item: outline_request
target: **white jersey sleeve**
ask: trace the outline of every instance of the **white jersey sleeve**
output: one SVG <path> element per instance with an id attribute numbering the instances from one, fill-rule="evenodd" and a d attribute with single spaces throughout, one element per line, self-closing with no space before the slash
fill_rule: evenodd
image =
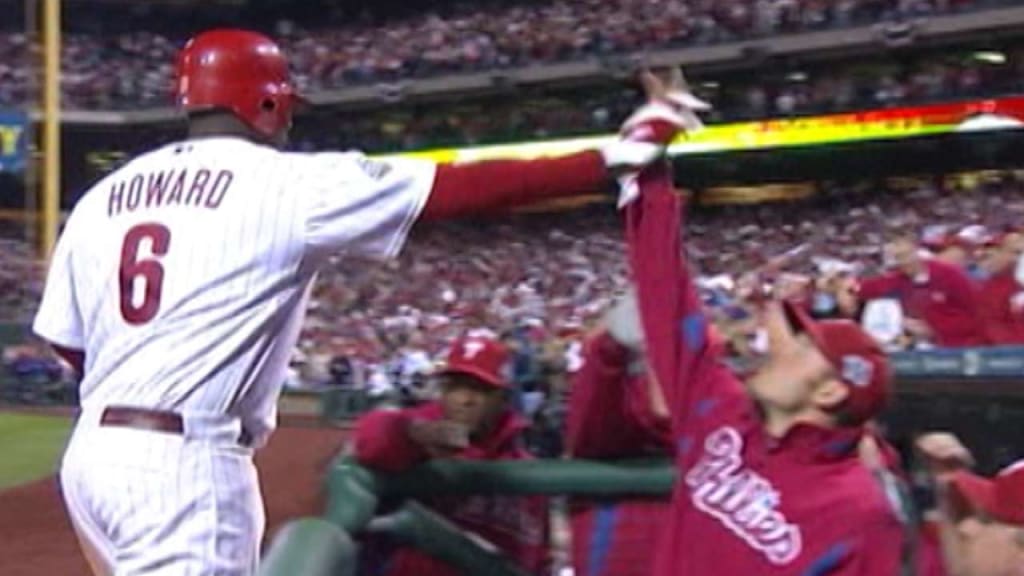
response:
<path id="1" fill-rule="evenodd" d="M 71 253 L 74 248 L 72 218 L 66 226 L 57 243 L 51 262 L 42 300 L 33 325 L 34 332 L 48 341 L 66 348 L 81 350 L 85 348 L 84 324 L 74 285 Z"/>
<path id="2" fill-rule="evenodd" d="M 437 166 L 433 162 L 409 159 L 374 160 L 356 152 L 293 155 L 294 176 L 301 184 L 297 191 L 306 197 L 305 243 L 308 250 L 314 253 L 326 253 L 340 250 L 352 255 L 381 260 L 396 256 L 401 249 L 413 224 L 425 205 L 434 182 Z"/>

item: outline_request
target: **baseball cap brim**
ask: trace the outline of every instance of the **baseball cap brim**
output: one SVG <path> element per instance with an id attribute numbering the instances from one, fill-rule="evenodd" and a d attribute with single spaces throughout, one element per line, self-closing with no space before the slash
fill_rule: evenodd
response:
<path id="1" fill-rule="evenodd" d="M 954 509 L 961 513 L 980 512 L 992 518 L 999 519 L 1001 515 L 998 510 L 995 485 L 993 481 L 976 475 L 966 471 L 960 471 L 953 474 L 950 480 L 951 495 L 953 496 Z"/>
<path id="2" fill-rule="evenodd" d="M 788 300 L 783 302 L 783 309 L 787 320 L 794 333 L 803 333 L 807 335 L 818 349 L 827 357 L 829 356 L 825 342 L 817 323 L 813 320 L 807 312 L 794 302 Z"/>
<path id="3" fill-rule="evenodd" d="M 848 320 L 828 320 L 819 322 L 811 318 L 808 312 L 796 303 L 787 301 L 783 303 L 785 316 L 794 333 L 804 333 L 834 369 L 838 379 L 850 389 L 851 393 L 842 405 L 850 423 L 862 423 L 876 416 L 886 405 L 889 394 L 889 373 L 884 354 L 875 341 L 859 326 Z"/>
<path id="4" fill-rule="evenodd" d="M 461 374 L 471 376 L 490 386 L 498 388 L 505 388 L 506 384 L 502 379 L 474 365 L 449 365 L 438 374 L 441 375 L 454 375 Z"/>

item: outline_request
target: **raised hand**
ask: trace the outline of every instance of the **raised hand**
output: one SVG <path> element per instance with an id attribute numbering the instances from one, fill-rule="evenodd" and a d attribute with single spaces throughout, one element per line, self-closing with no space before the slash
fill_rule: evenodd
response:
<path id="1" fill-rule="evenodd" d="M 960 441 L 956 436 L 950 433 L 937 432 L 923 435 L 915 443 L 916 450 L 924 459 L 929 469 L 934 475 L 938 476 L 964 469 L 968 469 L 974 465 L 974 459 L 970 452 Z"/>
<path id="2" fill-rule="evenodd" d="M 623 125 L 622 134 L 626 139 L 664 144 L 669 145 L 679 133 L 688 133 L 703 129 L 703 124 L 697 116 L 696 112 L 709 110 L 711 106 L 693 95 L 679 68 L 673 68 L 661 75 L 645 69 L 640 75 L 640 81 L 647 98 L 647 103 L 639 108 Z"/>
<path id="3" fill-rule="evenodd" d="M 660 76 L 649 70 L 641 72 L 639 79 L 648 101 L 634 112 L 621 127 L 619 139 L 602 150 L 608 166 L 619 175 L 620 191 L 617 207 L 622 208 L 636 199 L 639 193 L 636 181 L 636 173 L 662 157 L 666 148 L 679 134 L 694 132 L 704 127 L 695 112 L 709 109 L 710 105 L 692 95 L 680 69 L 674 68 Z M 639 152 L 643 153 L 643 162 L 623 161 L 627 156 L 636 157 Z"/>
<path id="4" fill-rule="evenodd" d="M 442 420 L 437 421 L 412 421 L 407 428 L 407 434 L 411 440 L 422 447 L 433 458 L 452 456 L 469 446 L 469 436 L 466 427 L 458 423 Z"/>

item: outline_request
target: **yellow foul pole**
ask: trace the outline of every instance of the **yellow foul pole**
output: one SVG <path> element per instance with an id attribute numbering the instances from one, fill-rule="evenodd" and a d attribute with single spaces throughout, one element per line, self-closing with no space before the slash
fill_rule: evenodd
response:
<path id="1" fill-rule="evenodd" d="M 60 136 L 60 90 L 61 0 L 43 0 L 44 5 L 43 22 L 43 55 L 44 65 L 43 84 L 44 88 L 43 101 L 43 133 L 42 154 L 44 161 L 42 173 L 43 190 L 42 207 L 42 249 L 44 257 L 49 257 L 52 252 L 58 232 L 60 199 L 60 161 L 61 157 Z"/>

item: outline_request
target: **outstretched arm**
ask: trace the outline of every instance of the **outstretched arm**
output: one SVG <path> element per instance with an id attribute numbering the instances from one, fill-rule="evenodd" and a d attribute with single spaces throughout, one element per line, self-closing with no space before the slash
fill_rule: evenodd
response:
<path id="1" fill-rule="evenodd" d="M 709 320 L 704 311 L 685 256 L 682 241 L 682 199 L 673 190 L 671 170 L 666 163 L 646 169 L 639 177 L 640 199 L 628 207 L 626 214 L 628 253 L 638 295 L 638 303 L 644 330 L 649 364 L 662 388 L 669 408 L 676 422 L 685 420 L 700 400 L 715 392 L 740 390 L 735 377 L 719 362 L 720 348 L 711 343 Z"/>
<path id="2" fill-rule="evenodd" d="M 559 157 L 541 158 L 526 160 L 492 160 L 461 164 L 438 164 L 434 181 L 419 221 L 441 220 L 471 215 L 494 213 L 558 198 L 603 193 L 608 190 L 613 178 L 624 171 L 638 170 L 650 164 L 662 155 L 665 146 L 676 132 L 673 122 L 682 121 L 666 117 L 657 112 L 647 112 L 647 123 L 657 127 L 650 141 L 618 139 L 600 148 Z"/>
<path id="3" fill-rule="evenodd" d="M 588 151 L 563 157 L 528 160 L 498 160 L 464 164 L 442 164 L 438 166 L 435 181 L 419 221 L 443 220 L 470 215 L 492 213 L 566 196 L 601 193 L 609 186 L 610 176 L 601 154 L 595 151 Z"/>
<path id="4" fill-rule="evenodd" d="M 650 101 L 638 109 L 624 124 L 622 136 L 598 149 L 558 158 L 545 158 L 530 160 L 492 161 L 464 164 L 443 164 L 438 167 L 435 181 L 420 220 L 436 220 L 512 208 L 554 198 L 603 192 L 613 177 L 638 171 L 656 161 L 667 146 L 681 130 L 692 130 L 701 126 L 692 109 L 705 109 L 709 106 L 688 93 L 680 71 L 674 70 L 672 84 L 668 85 L 648 71 L 639 77 Z"/>
<path id="5" fill-rule="evenodd" d="M 624 125 L 638 137 L 619 137 L 593 150 L 558 157 L 523 160 L 500 160 L 437 164 L 426 160 L 405 158 L 369 159 L 358 153 L 288 154 L 293 179 L 289 187 L 305 190 L 303 233 L 308 254 L 317 260 L 337 250 L 373 259 L 387 259 L 398 255 L 414 223 L 498 212 L 557 198 L 604 192 L 614 177 L 639 170 L 655 162 L 688 119 L 669 103 L 672 98 L 648 91 L 654 99 L 640 108 Z M 652 82 L 652 76 L 644 75 L 645 85 Z"/>

